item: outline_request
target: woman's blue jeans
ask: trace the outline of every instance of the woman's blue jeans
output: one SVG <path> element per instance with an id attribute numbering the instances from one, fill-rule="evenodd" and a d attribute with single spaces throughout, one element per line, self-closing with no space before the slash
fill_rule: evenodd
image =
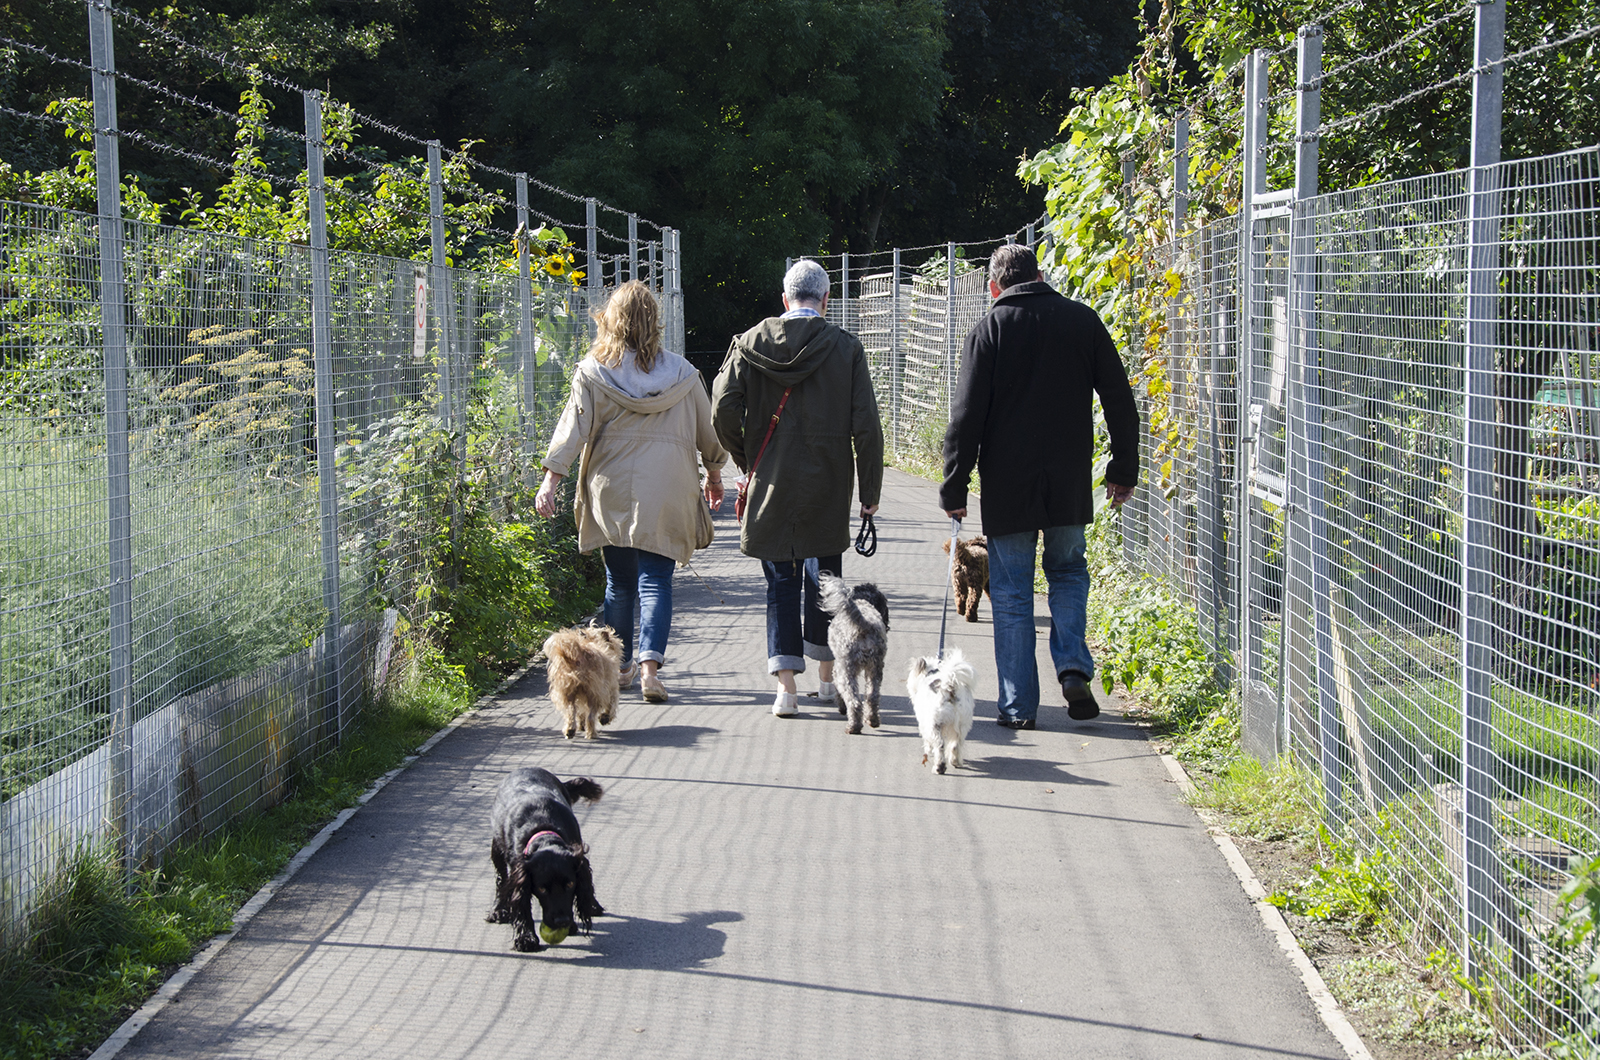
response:
<path id="1" fill-rule="evenodd" d="M 829 615 L 819 607 L 818 571 L 842 575 L 842 553 L 830 556 L 792 561 L 761 561 L 767 582 L 767 632 L 769 673 L 775 674 L 782 670 L 805 671 L 805 658 L 829 662 L 834 658 L 827 642 Z"/>
<path id="2" fill-rule="evenodd" d="M 1034 571 L 1040 530 L 988 537 L 989 585 L 994 617 L 994 642 L 999 691 L 998 711 L 1001 718 L 1034 719 L 1040 700 L 1034 616 Z M 1048 604 L 1051 616 L 1050 651 L 1057 676 L 1071 669 L 1088 678 L 1094 675 L 1094 662 L 1085 640 L 1090 579 L 1086 563 L 1085 526 L 1064 526 L 1045 529 L 1042 565 L 1048 587 Z"/>
<path id="3" fill-rule="evenodd" d="M 606 545 L 602 550 L 607 575 L 604 608 L 604 620 L 623 640 L 625 662 L 633 657 L 635 610 L 639 612 L 640 624 L 638 661 L 664 662 L 672 615 L 672 580 L 675 564 L 671 558 L 640 549 Z"/>

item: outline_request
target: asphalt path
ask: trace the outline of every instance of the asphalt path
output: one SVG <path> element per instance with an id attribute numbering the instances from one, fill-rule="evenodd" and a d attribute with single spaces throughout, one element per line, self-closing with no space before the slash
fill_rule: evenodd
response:
<path id="1" fill-rule="evenodd" d="M 665 705 L 625 692 L 619 719 L 595 741 L 563 740 L 537 668 L 418 759 L 361 809 L 119 1054 L 123 1057 L 342 1057 L 781 1058 L 1344 1057 L 1290 964 L 1148 742 L 1110 697 L 1099 720 L 1071 723 L 1051 682 L 1034 733 L 997 727 L 989 603 L 971 626 L 951 613 L 949 640 L 977 664 L 980 706 L 964 768 L 940 777 L 925 769 L 903 682 L 911 658 L 937 649 L 948 528 L 930 484 L 890 470 L 878 523 L 881 546 L 870 560 L 846 554 L 846 581 L 876 581 L 891 601 L 891 628 L 882 729 L 850 737 L 837 711 L 803 694 L 798 718 L 774 718 L 765 666 L 764 583 L 757 563 L 739 554 L 733 521 L 719 517 L 717 542 L 677 575 Z M 601 781 L 606 797 L 579 810 L 605 915 L 592 932 L 535 955 L 512 952 L 510 926 L 484 922 L 492 894 L 487 811 L 500 777 L 521 764 Z M 1038 599 L 1040 671 L 1049 677 L 1047 611 Z M 815 671 L 801 677 L 801 691 L 816 691 Z"/>

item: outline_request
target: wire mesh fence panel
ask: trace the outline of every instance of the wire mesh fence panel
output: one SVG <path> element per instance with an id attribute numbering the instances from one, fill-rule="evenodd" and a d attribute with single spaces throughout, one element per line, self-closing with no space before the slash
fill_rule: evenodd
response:
<path id="1" fill-rule="evenodd" d="M 906 323 L 900 308 L 904 294 L 902 279 L 892 270 L 861 277 L 849 329 L 862 343 L 866 353 L 875 394 L 878 400 L 888 450 L 892 456 L 899 452 L 903 419 L 899 414 L 899 398 L 903 381 L 903 363 L 898 351 L 898 339 Z"/>
<path id="2" fill-rule="evenodd" d="M 358 711 L 394 622 L 382 616 L 391 607 L 422 618 L 437 569 L 437 536 L 454 532 L 453 506 L 469 495 L 508 518 L 566 399 L 570 369 L 587 345 L 586 312 L 609 292 L 575 290 L 563 281 L 532 288 L 512 272 L 443 271 L 446 297 L 434 298 L 434 271 L 405 260 L 332 252 L 329 297 L 338 590 L 330 597 L 322 545 L 310 252 L 305 247 L 129 222 L 124 240 L 132 621 L 127 717 L 116 715 L 110 647 L 107 382 L 102 355 L 97 217 L 0 202 L 1 280 L 11 292 L 0 333 L 0 432 L 7 456 L 0 469 L 0 878 L 6 941 L 26 936 L 30 914 L 60 870 L 82 850 L 118 841 L 132 862 L 155 859 L 170 842 L 211 832 L 236 815 L 280 801 L 301 767 L 333 748 Z"/>
<path id="3" fill-rule="evenodd" d="M 133 718 L 136 744 L 155 743 L 134 755 L 128 823 L 135 852 L 167 841 L 173 827 L 213 827 L 234 812 L 278 801 L 290 771 L 316 749 L 321 721 L 320 676 L 309 664 L 266 671 L 313 641 L 324 622 L 317 543 L 317 481 L 308 464 L 315 387 L 310 338 L 310 259 L 303 248 L 146 225 L 130 226 L 127 250 L 130 481 L 133 566 Z M 199 796 L 197 806 L 181 806 L 186 781 Z M 247 689 L 226 683 L 249 673 L 260 675 Z M 180 734 L 177 742 L 164 741 L 156 732 Z"/>
<path id="4" fill-rule="evenodd" d="M 1248 323 L 1242 335 L 1241 359 L 1247 436 L 1247 462 L 1243 470 L 1240 589 L 1242 614 L 1240 675 L 1245 743 L 1252 752 L 1270 758 L 1284 749 L 1281 663 L 1284 641 L 1285 504 L 1288 479 L 1288 381 L 1289 377 L 1288 260 L 1289 220 L 1286 212 L 1270 211 L 1251 219 L 1247 300 Z"/>
<path id="5" fill-rule="evenodd" d="M 0 306 L 0 352 L 5 368 L 5 390 L 0 399 L 0 443 L 7 457 L 0 465 L 0 749 L 0 783 L 5 827 L 0 843 L 5 935 L 48 881 L 49 853 L 72 847 L 85 826 L 64 814 L 34 814 L 32 808 L 69 803 L 73 788 L 49 780 L 109 738 L 105 665 L 80 665 L 84 659 L 103 659 L 107 650 L 108 581 L 106 431 L 98 292 L 98 242 L 94 218 L 5 202 L 0 209 L 9 244 L 0 271 L 10 296 Z"/>
<path id="6" fill-rule="evenodd" d="M 1318 775 L 1325 819 L 1345 839 L 1383 856 L 1396 905 L 1423 948 L 1469 953 L 1476 976 L 1497 990 L 1500 1032 L 1527 1048 L 1592 1039 L 1600 1023 L 1585 977 L 1589 956 L 1559 927 L 1566 910 L 1558 891 L 1600 852 L 1600 482 L 1592 397 L 1600 361 L 1600 156 L 1594 149 L 1504 165 L 1495 170 L 1494 413 L 1481 427 L 1491 449 L 1486 538 L 1493 546 L 1486 593 L 1463 597 L 1467 470 L 1468 174 L 1460 172 L 1385 184 L 1256 211 L 1249 260 L 1238 257 L 1239 222 L 1229 219 L 1182 237 L 1159 262 L 1182 280 L 1167 313 L 1162 352 L 1169 392 L 1158 412 L 1178 434 L 1146 436 L 1149 482 L 1120 517 L 1125 550 L 1136 567 L 1155 575 L 1194 607 L 1205 640 L 1237 669 L 1246 721 L 1273 735 L 1263 754 L 1288 753 Z M 1465 764 L 1477 752 L 1485 763 L 1490 816 L 1473 853 Z M 1482 659 L 1489 703 L 1482 737 L 1467 723 L 1468 659 Z M 1469 650 L 1474 614 L 1489 636 L 1480 653 Z M 1249 266 L 1248 298 L 1236 306 L 1240 264 Z M 1476 883 L 1469 858 L 1478 855 L 1489 871 Z"/>

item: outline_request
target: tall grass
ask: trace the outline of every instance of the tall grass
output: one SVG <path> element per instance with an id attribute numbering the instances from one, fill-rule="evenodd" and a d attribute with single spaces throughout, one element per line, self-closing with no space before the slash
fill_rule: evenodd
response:
<path id="1" fill-rule="evenodd" d="M 173 464 L 152 453 L 135 453 L 132 470 L 134 579 L 133 650 L 135 714 L 140 715 L 188 692 L 252 671 L 304 648 L 321 629 L 323 616 L 316 536 L 315 483 L 249 473 L 219 454 L 201 450 Z M 108 518 L 104 440 L 70 431 L 36 427 L 25 433 L 12 429 L 0 441 L 9 458 L 0 469 L 0 698 L 6 717 L 0 736 L 0 794 L 7 798 L 102 743 L 108 734 L 109 661 Z"/>

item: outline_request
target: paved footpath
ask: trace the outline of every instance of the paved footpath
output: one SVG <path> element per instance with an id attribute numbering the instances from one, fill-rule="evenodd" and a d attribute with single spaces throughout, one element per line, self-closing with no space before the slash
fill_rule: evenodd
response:
<path id="1" fill-rule="evenodd" d="M 978 664 L 980 701 L 965 768 L 942 778 L 924 768 L 903 681 L 911 656 L 936 650 L 946 560 L 939 546 L 947 527 L 931 484 L 888 471 L 875 558 L 846 557 L 846 580 L 875 580 L 891 600 L 891 645 L 882 729 L 848 737 L 842 717 L 804 697 L 799 718 L 773 718 L 764 647 L 764 585 L 757 563 L 739 555 L 732 519 L 718 519 L 718 542 L 677 576 L 667 704 L 653 706 L 626 692 L 619 718 L 597 741 L 564 741 L 536 670 L 413 763 L 358 813 L 120 1055 L 124 1057 L 648 1058 L 1104 1058 L 1343 1057 L 1294 972 L 1143 734 L 1113 706 L 1092 723 L 1070 723 L 1056 691 L 1047 695 L 1035 733 L 995 726 L 990 604 L 974 626 L 952 617 L 951 639 Z M 593 932 L 536 955 L 512 952 L 509 927 L 483 922 L 491 900 L 488 806 L 501 775 L 523 763 L 600 780 L 605 799 L 580 811 L 606 915 Z"/>

